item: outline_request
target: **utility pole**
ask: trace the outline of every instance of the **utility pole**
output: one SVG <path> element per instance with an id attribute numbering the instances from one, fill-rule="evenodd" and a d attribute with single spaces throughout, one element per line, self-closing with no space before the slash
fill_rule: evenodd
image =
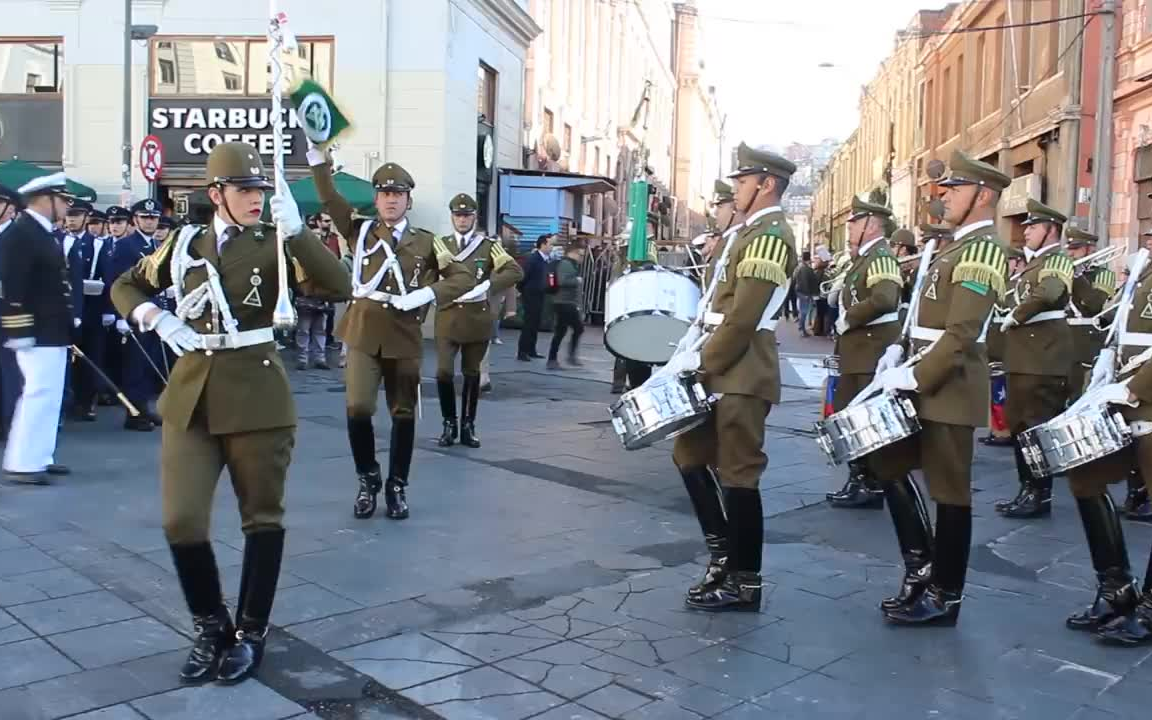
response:
<path id="1" fill-rule="evenodd" d="M 132 157 L 131 132 L 132 106 L 131 82 L 132 78 L 132 0 L 125 0 L 124 4 L 123 67 L 122 168 L 122 203 L 126 205 L 130 203 L 132 175 L 131 169 Z"/>
<path id="2" fill-rule="evenodd" d="M 1071 64 L 1068 75 L 1069 83 L 1067 118 L 1063 123 L 1060 131 L 1062 143 L 1067 145 L 1064 171 L 1066 192 L 1063 203 L 1069 218 L 1075 215 L 1078 202 L 1079 165 L 1081 118 L 1083 110 L 1081 89 L 1083 69 L 1083 33 L 1078 33 L 1071 49 Z M 1079 0 L 1072 12 L 1083 14 L 1085 7 L 1085 0 Z"/>
<path id="3" fill-rule="evenodd" d="M 1109 242 L 1109 222 L 1111 210 L 1111 172 L 1113 117 L 1114 68 L 1117 43 L 1116 12 L 1116 0 L 1102 0 L 1098 13 L 1103 23 L 1101 46 L 1099 89 L 1096 116 L 1096 126 L 1093 171 L 1093 184 L 1090 231 L 1098 235 L 1106 246 Z"/>

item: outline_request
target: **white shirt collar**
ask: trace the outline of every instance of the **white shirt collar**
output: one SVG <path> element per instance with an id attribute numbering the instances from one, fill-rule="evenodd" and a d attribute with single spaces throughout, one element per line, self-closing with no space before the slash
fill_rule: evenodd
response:
<path id="1" fill-rule="evenodd" d="M 743 227 L 745 223 L 741 222 L 733 225 L 727 230 L 722 234 L 722 238 L 726 238 L 739 231 Z"/>
<path id="2" fill-rule="evenodd" d="M 979 229 L 986 227 L 991 227 L 994 225 L 994 221 L 990 219 L 971 223 L 956 230 L 953 234 L 954 239 L 959 239 Z"/>
<path id="3" fill-rule="evenodd" d="M 884 239 L 882 235 L 874 239 L 866 242 L 860 247 L 859 252 L 859 256 L 867 256 L 872 247 L 873 247 L 880 241 Z"/>
<path id="4" fill-rule="evenodd" d="M 394 239 L 399 240 L 399 239 L 405 231 L 408 225 L 408 220 L 405 216 L 400 223 L 392 227 L 392 235 Z"/>
<path id="5" fill-rule="evenodd" d="M 454 232 L 457 243 L 461 250 L 465 247 L 474 235 L 475 231 L 474 230 L 462 235 L 458 232 Z"/>
<path id="6" fill-rule="evenodd" d="M 1026 247 L 1024 249 L 1025 257 L 1027 262 L 1030 262 L 1034 259 L 1054 249 L 1059 247 L 1059 243 L 1052 243 L 1038 250 L 1034 251 Z"/>
<path id="7" fill-rule="evenodd" d="M 225 240 L 225 232 L 230 227 L 235 227 L 243 231 L 243 227 L 234 223 L 230 223 L 226 221 L 218 215 L 214 215 L 213 226 L 216 237 L 217 255 L 221 254 Z"/>
<path id="8" fill-rule="evenodd" d="M 8 221 L 0 222 L 0 234 L 10 226 L 12 221 L 10 220 L 6 220 Z"/>
<path id="9" fill-rule="evenodd" d="M 54 230 L 53 224 L 46 218 L 31 208 L 26 208 L 24 212 L 34 219 L 48 232 L 52 234 Z"/>
<path id="10" fill-rule="evenodd" d="M 768 214 L 781 211 L 781 206 L 773 206 L 759 210 L 748 217 L 747 217 L 743 224 L 743 225 L 748 226 L 752 225 L 754 222 Z"/>

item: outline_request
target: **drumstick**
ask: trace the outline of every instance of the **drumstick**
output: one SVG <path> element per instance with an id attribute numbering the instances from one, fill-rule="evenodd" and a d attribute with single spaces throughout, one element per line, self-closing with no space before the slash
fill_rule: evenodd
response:
<path id="1" fill-rule="evenodd" d="M 849 402 L 849 407 L 854 406 L 868 399 L 878 393 L 882 388 L 879 379 L 879 375 L 876 375 L 870 383 Z M 900 368 L 907 368 L 911 367 L 921 360 L 935 345 L 939 341 L 936 340 L 910 357 L 902 363 L 895 367 Z"/>

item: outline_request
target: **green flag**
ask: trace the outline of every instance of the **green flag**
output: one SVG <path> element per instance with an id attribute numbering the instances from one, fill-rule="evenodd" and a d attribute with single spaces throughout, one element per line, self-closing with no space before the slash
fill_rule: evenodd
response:
<path id="1" fill-rule="evenodd" d="M 340 110 L 329 94 L 318 83 L 306 78 L 290 93 L 290 100 L 295 108 L 301 126 L 306 136 L 318 147 L 325 147 L 335 141 L 338 136 L 350 127 L 350 121 Z"/>

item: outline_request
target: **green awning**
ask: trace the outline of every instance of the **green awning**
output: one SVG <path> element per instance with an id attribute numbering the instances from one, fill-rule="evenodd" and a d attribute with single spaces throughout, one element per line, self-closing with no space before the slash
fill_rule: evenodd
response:
<path id="1" fill-rule="evenodd" d="M 376 191 L 371 183 L 348 173 L 338 172 L 332 177 L 337 191 L 355 210 L 363 214 L 375 214 L 374 200 Z M 319 212 L 323 209 L 313 179 L 306 177 L 289 184 L 289 188 L 303 215 L 309 215 Z"/>
<path id="2" fill-rule="evenodd" d="M 14 190 L 36 178 L 51 174 L 56 171 L 47 169 L 21 160 L 11 160 L 0 163 L 0 183 Z M 81 183 L 70 179 L 68 183 L 69 192 L 81 199 L 91 202 L 96 201 L 96 192 L 91 188 Z"/>

